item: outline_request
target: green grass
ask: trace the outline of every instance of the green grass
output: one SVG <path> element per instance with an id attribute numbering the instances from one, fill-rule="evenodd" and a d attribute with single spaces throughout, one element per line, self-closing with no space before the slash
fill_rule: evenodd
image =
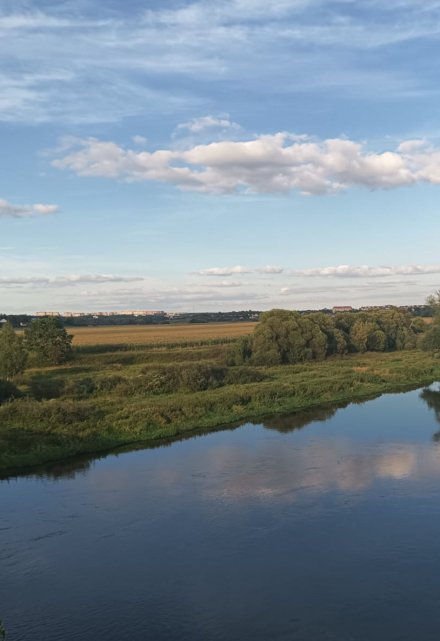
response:
<path id="1" fill-rule="evenodd" d="M 0 405 L 0 472 L 5 475 L 12 470 L 58 460 L 82 453 L 100 452 L 126 444 L 177 436 L 201 428 L 214 428 L 220 425 L 271 414 L 298 412 L 307 408 L 360 399 L 384 392 L 425 385 L 440 379 L 440 361 L 425 353 L 417 351 L 355 355 L 304 364 L 269 368 L 226 367 L 228 344 L 210 344 L 151 349 L 150 345 L 122 351 L 113 345 L 103 353 L 95 353 L 91 350 L 77 349 L 74 360 L 67 365 L 43 369 L 35 368 L 27 371 L 18 382 L 23 397 Z M 190 391 L 199 385 L 200 372 L 207 377 L 205 383 L 208 389 L 201 391 Z M 252 379 L 259 382 L 236 382 Z"/>

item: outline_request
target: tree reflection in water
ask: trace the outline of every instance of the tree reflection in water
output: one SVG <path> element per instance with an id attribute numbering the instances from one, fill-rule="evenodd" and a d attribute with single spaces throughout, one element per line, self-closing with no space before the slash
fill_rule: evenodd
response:
<path id="1" fill-rule="evenodd" d="M 428 407 L 434 411 L 436 421 L 440 424 L 440 389 L 424 388 L 420 394 L 420 398 L 426 403 Z M 433 434 L 433 440 L 440 443 L 440 430 L 439 430 Z"/>

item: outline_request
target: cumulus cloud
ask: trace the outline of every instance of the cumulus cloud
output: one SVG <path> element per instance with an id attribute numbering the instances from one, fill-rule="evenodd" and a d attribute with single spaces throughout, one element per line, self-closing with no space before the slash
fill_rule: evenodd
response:
<path id="1" fill-rule="evenodd" d="M 365 144 L 343 138 L 328 139 L 320 141 L 283 132 L 270 135 L 263 135 L 244 141 L 224 140 L 207 144 L 199 144 L 183 150 L 163 149 L 137 151 L 123 147 L 113 142 L 101 141 L 94 138 L 69 140 L 69 149 L 52 161 L 53 166 L 59 169 L 68 169 L 82 176 L 96 176 L 129 181 L 159 181 L 173 184 L 181 189 L 209 193 L 227 194 L 237 192 L 268 193 L 287 193 L 298 190 L 303 196 L 336 193 L 354 187 L 372 189 L 389 189 L 421 183 L 440 184 L 440 150 L 424 141 L 404 141 L 394 150 L 370 151 Z"/>
<path id="2" fill-rule="evenodd" d="M 0 217 L 6 217 L 25 218 L 37 215 L 48 215 L 56 213 L 59 209 L 58 205 L 50 204 L 43 204 L 21 205 L 13 204 L 4 199 L 0 199 Z"/>
<path id="3" fill-rule="evenodd" d="M 255 270 L 239 265 L 231 267 L 214 267 L 200 270 L 193 273 L 195 274 L 205 276 L 230 276 L 234 274 L 248 274 L 253 272 Z"/>
<path id="4" fill-rule="evenodd" d="M 148 141 L 146 140 L 148 139 L 143 136 L 140 135 L 136 135 L 132 137 L 132 140 L 135 145 L 140 147 L 144 147 L 147 143 Z"/>
<path id="5" fill-rule="evenodd" d="M 365 265 L 360 266 L 341 265 L 327 267 L 297 270 L 291 270 L 289 273 L 297 276 L 314 277 L 351 278 L 374 277 L 383 277 L 404 276 L 416 275 L 416 276 L 440 273 L 440 265 L 418 265 L 396 266 L 377 266 L 377 267 Z"/>
<path id="6" fill-rule="evenodd" d="M 79 284 L 118 283 L 138 282 L 144 280 L 142 277 L 127 277 L 108 274 L 73 274 L 58 277 L 38 276 L 8 277 L 0 277 L 0 286 L 8 287 L 19 286 L 38 286 L 51 287 L 70 286 Z"/>
<path id="7" fill-rule="evenodd" d="M 224 280 L 226 281 L 222 281 L 210 283 L 210 287 L 227 288 L 233 288 L 242 287 L 245 283 L 238 281 Z"/>
<path id="8" fill-rule="evenodd" d="M 267 265 L 264 267 L 256 271 L 258 271 L 262 273 L 269 274 L 280 274 L 283 272 L 283 268 L 278 266 Z"/>
<path id="9" fill-rule="evenodd" d="M 192 133 L 199 133 L 206 130 L 215 129 L 220 129 L 224 131 L 233 129 L 238 130 L 240 129 L 240 125 L 230 120 L 229 117 L 217 117 L 210 115 L 197 118 L 194 118 L 187 122 L 178 125 L 177 130 L 186 130 Z"/>

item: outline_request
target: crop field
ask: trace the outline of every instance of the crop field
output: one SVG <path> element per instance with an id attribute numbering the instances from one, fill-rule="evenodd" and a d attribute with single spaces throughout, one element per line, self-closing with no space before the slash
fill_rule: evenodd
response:
<path id="1" fill-rule="evenodd" d="M 180 325 L 130 325 L 101 327 L 67 328 L 68 332 L 73 335 L 73 344 L 77 346 L 105 344 L 111 345 L 120 344 L 176 343 L 180 341 L 200 341 L 213 339 L 232 338 L 238 337 L 252 333 L 257 323 L 253 322 L 239 322 L 233 323 L 184 324 Z"/>

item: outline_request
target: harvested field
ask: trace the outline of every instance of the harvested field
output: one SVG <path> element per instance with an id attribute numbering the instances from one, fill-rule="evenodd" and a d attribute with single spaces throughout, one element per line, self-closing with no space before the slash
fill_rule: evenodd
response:
<path id="1" fill-rule="evenodd" d="M 83 345 L 106 344 L 124 344 L 175 343 L 181 341 L 200 341 L 213 339 L 238 337 L 252 333 L 257 323 L 253 322 L 238 322 L 233 323 L 186 324 L 178 325 L 151 325 L 143 326 L 137 325 L 75 328 L 67 327 L 68 332 L 74 336 L 73 344 L 78 346 Z"/>

